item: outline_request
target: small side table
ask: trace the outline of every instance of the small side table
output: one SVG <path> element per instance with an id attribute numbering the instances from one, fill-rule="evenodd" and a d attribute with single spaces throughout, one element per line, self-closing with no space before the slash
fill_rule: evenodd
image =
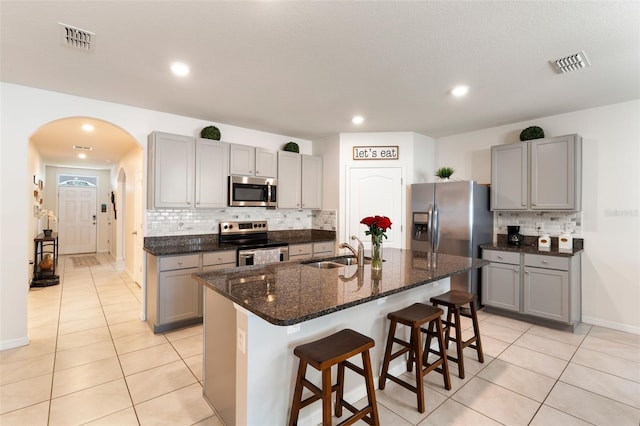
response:
<path id="1" fill-rule="evenodd" d="M 60 280 L 58 275 L 56 275 L 56 268 L 58 260 L 58 234 L 54 232 L 48 238 L 41 232 L 34 240 L 34 254 L 33 277 L 29 287 L 45 287 L 59 284 Z M 50 254 L 52 258 L 52 266 L 48 269 L 44 269 L 39 265 L 44 259 L 46 254 Z"/>

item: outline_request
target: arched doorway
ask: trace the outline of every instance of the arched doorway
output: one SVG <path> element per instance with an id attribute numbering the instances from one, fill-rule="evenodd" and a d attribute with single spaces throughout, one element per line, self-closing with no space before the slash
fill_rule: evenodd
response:
<path id="1" fill-rule="evenodd" d="M 59 212 L 57 184 L 57 178 L 62 173 L 73 173 L 81 175 L 101 174 L 97 188 L 96 215 L 97 252 L 110 253 L 117 260 L 123 261 L 126 272 L 134 277 L 134 263 L 135 243 L 130 231 L 136 226 L 133 210 L 128 215 L 125 207 L 134 205 L 134 194 L 133 177 L 137 171 L 143 168 L 144 151 L 132 135 L 115 124 L 93 117 L 76 116 L 59 119 L 43 125 L 31 135 L 30 141 L 36 161 L 30 161 L 30 168 L 34 163 L 39 170 L 34 170 L 34 175 L 45 176 L 42 207 L 57 212 Z M 140 214 L 144 213 L 144 206 L 140 206 Z"/>

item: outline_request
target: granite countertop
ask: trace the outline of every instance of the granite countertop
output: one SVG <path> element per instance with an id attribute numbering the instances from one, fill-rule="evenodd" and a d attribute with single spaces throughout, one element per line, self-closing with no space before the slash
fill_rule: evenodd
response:
<path id="1" fill-rule="evenodd" d="M 554 256 L 563 257 L 571 257 L 583 251 L 584 249 L 584 241 L 580 238 L 573 238 L 573 249 L 560 251 L 558 247 L 558 237 L 551 237 L 551 247 L 548 249 L 538 249 L 537 242 L 537 237 L 525 236 L 523 242 L 518 246 L 508 244 L 506 234 L 498 234 L 497 243 L 489 243 L 480 245 L 480 248 L 484 249 L 522 253 Z"/>
<path id="2" fill-rule="evenodd" d="M 385 248 L 383 271 L 374 271 L 369 264 L 363 268 L 353 265 L 330 269 L 322 269 L 293 261 L 192 274 L 197 281 L 272 324 L 286 326 L 302 322 L 426 284 L 488 264 L 486 260 L 440 254 L 433 255 L 428 253 L 389 248 Z"/>
<path id="3" fill-rule="evenodd" d="M 218 234 L 203 234 L 199 235 L 171 236 L 149 237 L 144 237 L 144 250 L 149 253 L 155 256 L 162 256 L 188 254 L 229 250 L 237 250 L 237 245 L 219 243 Z M 269 239 L 285 242 L 289 244 L 308 243 L 330 241 L 335 241 L 336 237 L 335 231 L 314 230 L 310 229 L 306 230 L 271 231 L 268 233 Z"/>

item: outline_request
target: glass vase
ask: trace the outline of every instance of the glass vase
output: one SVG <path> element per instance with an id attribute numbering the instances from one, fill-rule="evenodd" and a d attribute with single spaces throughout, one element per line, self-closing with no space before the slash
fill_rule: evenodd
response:
<path id="1" fill-rule="evenodd" d="M 382 239 L 381 235 L 380 237 L 372 236 L 371 257 L 371 268 L 374 270 L 382 270 L 383 259 L 382 252 L 383 250 Z"/>

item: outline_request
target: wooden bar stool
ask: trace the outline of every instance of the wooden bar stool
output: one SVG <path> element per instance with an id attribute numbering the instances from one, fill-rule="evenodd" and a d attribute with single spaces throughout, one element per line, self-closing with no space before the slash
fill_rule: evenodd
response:
<path id="1" fill-rule="evenodd" d="M 447 306 L 447 319 L 443 321 L 445 333 L 445 338 L 446 342 L 453 341 L 456 343 L 456 356 L 448 355 L 448 359 L 458 364 L 458 374 L 459 378 L 464 379 L 465 375 L 464 368 L 463 348 L 470 347 L 477 351 L 478 361 L 484 364 L 484 359 L 481 342 L 476 310 L 476 295 L 464 291 L 452 290 L 448 292 L 430 299 L 434 307 L 443 306 Z M 471 319 L 473 324 L 474 336 L 465 341 L 462 338 L 462 334 L 460 317 L 463 316 Z M 455 337 L 451 337 L 450 333 L 452 326 L 455 331 Z M 469 303 L 469 308 L 468 312 L 463 306 Z"/>
<path id="2" fill-rule="evenodd" d="M 424 376 L 431 371 L 435 370 L 443 375 L 444 385 L 447 390 L 451 390 L 451 385 L 441 318 L 443 311 L 432 306 L 420 303 L 416 303 L 408 307 L 388 314 L 387 318 L 391 320 L 381 375 L 379 381 L 379 387 L 382 391 L 385 387 L 387 378 L 417 394 L 418 411 L 422 414 L 425 410 L 424 395 Z M 416 386 L 388 373 L 390 361 L 408 352 L 409 356 L 407 362 L 407 371 L 411 372 L 415 362 Z M 411 335 L 409 343 L 394 336 L 398 322 L 411 328 Z M 432 337 L 437 337 L 439 346 L 439 351 L 431 350 L 427 347 Z M 429 364 L 427 358 L 430 352 L 438 354 L 440 358 Z M 392 353 L 393 343 L 399 344 L 403 347 L 398 352 Z M 422 333 L 426 333 L 425 347 L 423 351 L 422 347 Z M 421 327 L 428 323 L 428 329 Z"/>
<path id="3" fill-rule="evenodd" d="M 379 426 L 379 421 L 369 351 L 375 344 L 374 340 L 350 329 L 345 329 L 322 339 L 298 346 L 294 350 L 294 354 L 300 358 L 289 424 L 291 426 L 297 424 L 300 409 L 320 399 L 322 400 L 323 426 L 330 426 L 332 421 L 331 410 L 331 398 L 332 392 L 336 391 L 335 416 L 341 418 L 343 406 L 354 414 L 340 424 L 349 425 L 361 420 L 371 425 Z M 364 377 L 367 389 L 368 405 L 360 410 L 343 400 L 345 366 Z M 317 387 L 305 378 L 307 365 L 311 365 L 322 373 L 322 388 Z M 358 354 L 362 354 L 363 369 L 346 360 Z M 332 386 L 331 373 L 331 366 L 338 364 L 337 383 Z M 308 389 L 314 394 L 302 401 L 303 386 Z"/>

